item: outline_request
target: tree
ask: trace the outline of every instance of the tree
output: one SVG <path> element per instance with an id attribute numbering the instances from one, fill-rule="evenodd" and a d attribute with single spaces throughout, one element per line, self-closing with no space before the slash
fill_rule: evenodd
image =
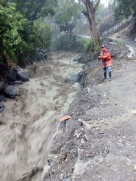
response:
<path id="1" fill-rule="evenodd" d="M 53 14 L 55 13 L 55 9 L 54 8 L 56 4 L 56 0 L 39 0 L 41 1 L 37 0 L 11 0 L 16 3 L 17 7 L 16 7 L 18 12 L 19 11 L 24 17 L 30 21 L 33 21 L 37 19 L 42 15 L 44 16 L 49 14 Z"/>
<path id="2" fill-rule="evenodd" d="M 118 0 L 116 1 L 115 2 L 115 7 L 114 11 L 115 13 L 115 17 L 118 18 L 122 19 L 136 13 L 136 1 L 132 0 Z"/>
<path id="3" fill-rule="evenodd" d="M 34 23 L 34 28 L 36 33 L 35 42 L 35 46 L 37 47 L 41 47 L 39 48 L 50 50 L 51 46 L 51 28 L 49 24 L 45 22 L 38 20 L 37 19 Z"/>
<path id="4" fill-rule="evenodd" d="M 80 6 L 74 3 L 74 4 L 70 2 L 72 1 L 67 0 L 68 1 L 59 2 L 57 11 L 55 15 L 55 18 L 56 22 L 60 28 L 60 31 L 69 32 L 70 32 L 70 35 L 72 30 L 75 26 L 75 20 L 78 14 L 78 10 L 80 9 Z"/>
<path id="5" fill-rule="evenodd" d="M 75 3 L 71 2 L 71 0 L 58 0 L 58 4 L 55 16 L 54 17 L 55 28 L 59 30 L 61 32 L 59 36 L 58 37 L 55 31 L 54 33 L 56 34 L 54 44 L 55 45 L 57 46 L 55 47 L 60 49 L 63 48 L 63 50 L 68 50 L 73 49 L 73 48 L 76 43 L 77 37 L 76 24 L 78 15 L 81 8 L 81 6 Z M 75 35 L 76 33 L 76 37 Z"/>
<path id="6" fill-rule="evenodd" d="M 100 1 L 101 0 L 92 1 L 94 0 L 82 0 L 84 11 L 83 9 L 83 14 L 85 15 L 88 20 L 90 26 L 90 30 L 92 33 L 92 34 L 95 44 L 98 44 L 99 42 L 99 38 L 97 26 L 95 14 L 96 14 L 96 11 L 99 5 Z"/>
<path id="7" fill-rule="evenodd" d="M 51 9 L 53 6 L 49 4 L 49 0 L 42 0 L 36 7 L 35 2 L 31 1 L 33 0 L 25 1 L 25 2 L 21 0 L 20 1 L 16 0 L 0 0 L 0 54 L 0 60 L 7 62 L 7 60 L 19 62 L 21 65 L 25 65 L 31 59 L 32 55 L 37 47 L 44 48 L 49 50 L 51 45 L 51 33 L 50 26 L 46 23 L 37 18 L 42 14 L 44 18 L 46 13 L 53 12 L 53 9 L 51 12 Z M 46 8 L 45 6 L 41 6 L 43 2 L 46 4 Z M 33 11 L 35 11 L 38 6 L 40 8 L 35 12 Z M 55 0 L 50 1 L 55 3 Z M 22 4 L 22 9 L 21 7 Z"/>
<path id="8" fill-rule="evenodd" d="M 1 33 L 0 40 L 0 53 L 1 59 L 6 61 L 8 58 L 16 60 L 15 51 L 16 53 L 17 48 L 22 41 L 22 38 L 20 34 L 19 35 L 19 31 L 23 31 L 24 25 L 26 24 L 27 20 L 23 18 L 21 14 L 15 11 L 16 8 L 14 3 L 1 3 L 0 6 L 0 18 L 0 35 Z"/>

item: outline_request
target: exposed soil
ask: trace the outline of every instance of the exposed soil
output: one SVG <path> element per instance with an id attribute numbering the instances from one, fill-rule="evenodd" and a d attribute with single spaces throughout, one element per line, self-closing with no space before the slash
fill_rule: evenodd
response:
<path id="1" fill-rule="evenodd" d="M 103 82 L 102 79 L 102 73 L 100 67 L 98 69 L 98 62 L 93 65 L 93 70 L 88 77 L 86 84 L 88 85 L 83 91 L 78 102 L 72 111 L 72 119 L 60 124 L 53 140 L 51 152 L 48 158 L 48 160 L 43 173 L 43 181 L 120 181 L 136 181 L 136 95 L 136 59 L 135 55 L 130 56 L 126 59 L 121 59 L 113 60 L 113 72 L 112 81 L 107 80 Z M 124 40 L 124 43 L 128 44 L 132 51 L 136 53 L 133 43 Z"/>

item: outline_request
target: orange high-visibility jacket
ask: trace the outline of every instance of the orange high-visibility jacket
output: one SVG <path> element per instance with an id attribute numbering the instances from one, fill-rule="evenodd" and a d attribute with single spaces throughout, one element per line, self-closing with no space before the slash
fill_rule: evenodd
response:
<path id="1" fill-rule="evenodd" d="M 108 66 L 112 66 L 112 61 L 110 52 L 106 52 L 108 51 L 100 53 L 100 56 L 99 54 L 98 59 L 102 61 L 102 68 L 104 68 Z"/>
<path id="2" fill-rule="evenodd" d="M 107 50 L 107 48 L 102 48 L 98 57 L 99 60 L 102 60 L 102 57 Z"/>

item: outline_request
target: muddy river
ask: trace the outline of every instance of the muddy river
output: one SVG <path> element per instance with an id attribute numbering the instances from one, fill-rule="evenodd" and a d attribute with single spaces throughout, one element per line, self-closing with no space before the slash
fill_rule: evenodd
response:
<path id="1" fill-rule="evenodd" d="M 62 52 L 52 55 L 52 60 L 35 64 L 28 67 L 27 68 L 31 76 L 30 81 L 25 83 L 18 87 L 19 95 L 13 100 L 8 98 L 5 103 L 6 108 L 4 112 L 0 114 L 0 120 L 2 123 L 0 126 L 0 161 L 0 175 L 1 181 L 21 181 L 30 176 L 29 181 L 37 181 L 41 180 L 42 170 L 44 165 L 46 161 L 47 155 L 49 153 L 51 141 L 56 128 L 59 123 L 59 118 L 66 114 L 71 104 L 75 98 L 77 93 L 77 88 L 71 84 L 65 81 L 69 74 L 77 72 L 82 69 L 82 65 L 72 60 L 78 55 L 70 52 L 66 53 Z"/>

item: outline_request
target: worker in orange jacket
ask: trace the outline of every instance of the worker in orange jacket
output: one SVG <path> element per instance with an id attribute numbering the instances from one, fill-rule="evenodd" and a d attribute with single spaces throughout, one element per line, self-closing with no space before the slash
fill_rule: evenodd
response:
<path id="1" fill-rule="evenodd" d="M 104 78 L 105 80 L 107 77 L 107 69 L 109 73 L 109 80 L 111 80 L 112 65 L 112 61 L 110 52 L 108 51 L 106 46 L 104 45 L 103 45 L 100 53 L 98 57 L 99 60 L 101 60 L 103 70 Z"/>

